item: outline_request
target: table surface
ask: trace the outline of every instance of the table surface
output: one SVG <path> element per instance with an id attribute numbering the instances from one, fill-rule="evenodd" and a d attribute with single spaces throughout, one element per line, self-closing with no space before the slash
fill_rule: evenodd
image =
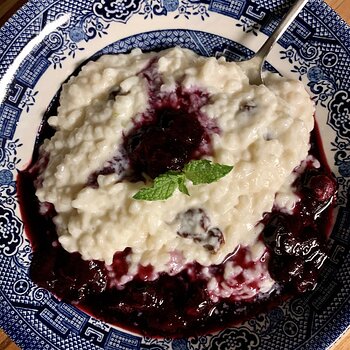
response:
<path id="1" fill-rule="evenodd" d="M 4 22 L 12 13 L 24 3 L 27 1 L 25 0 L 1 0 L 0 9 L 0 23 Z M 334 10 L 338 12 L 345 21 L 350 24 L 350 0 L 325 0 Z M 19 350 L 15 343 L 13 343 L 9 337 L 0 329 L 0 350 Z M 331 349 L 332 350 L 350 350 L 350 330 L 340 338 Z"/>

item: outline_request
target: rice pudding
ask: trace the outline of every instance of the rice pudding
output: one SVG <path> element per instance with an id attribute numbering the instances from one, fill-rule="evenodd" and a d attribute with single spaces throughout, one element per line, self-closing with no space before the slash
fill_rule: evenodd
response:
<path id="1" fill-rule="evenodd" d="M 276 74 L 267 74 L 266 85 L 251 85 L 244 65 L 219 59 L 202 57 L 189 50 L 177 47 L 156 53 L 143 53 L 136 48 L 129 54 L 107 55 L 87 64 L 63 86 L 57 112 L 47 120 L 54 133 L 40 145 L 37 159 L 23 176 L 31 179 L 37 200 L 38 220 L 51 220 L 52 242 L 76 258 L 91 264 L 86 267 L 91 275 L 68 299 L 77 300 L 97 314 L 87 301 L 95 292 L 124 293 L 135 283 L 151 284 L 155 295 L 160 294 L 155 285 L 164 285 L 166 279 L 177 281 L 185 275 L 201 290 L 203 300 L 213 309 L 217 303 L 251 301 L 281 291 L 281 284 L 293 282 L 299 292 L 314 287 L 315 277 L 305 288 L 294 281 L 304 273 L 300 267 L 314 252 L 313 269 L 318 270 L 326 257 L 323 233 L 315 237 L 312 214 L 309 224 L 305 221 L 294 227 L 291 223 L 308 196 L 314 197 L 318 190 L 328 195 L 318 199 L 319 207 L 314 206 L 315 211 L 327 206 L 334 200 L 335 184 L 315 152 L 310 152 L 310 134 L 314 127 L 314 106 L 302 83 L 281 77 Z M 203 185 L 187 184 L 189 196 L 178 190 L 166 201 L 140 201 L 132 198 L 144 186 L 150 186 L 156 177 L 169 171 L 180 171 L 190 160 L 204 159 L 233 166 L 233 170 L 218 181 Z M 276 258 L 293 262 L 282 271 L 297 271 L 294 276 L 288 272 L 281 277 L 276 269 Z M 186 319 L 178 328 L 182 335 L 191 323 Z M 313 227 L 309 234 L 293 234 L 305 227 Z M 282 236 L 290 239 L 284 247 L 278 246 Z M 276 228 L 286 227 L 285 237 Z M 67 297 L 61 285 L 58 295 Z M 32 267 L 40 265 L 34 257 Z M 309 246 L 308 254 L 299 253 Z M 199 316 L 194 314 L 186 317 L 195 319 Z M 316 182 L 322 185 L 315 191 Z M 311 180 L 320 175 L 319 181 Z"/>

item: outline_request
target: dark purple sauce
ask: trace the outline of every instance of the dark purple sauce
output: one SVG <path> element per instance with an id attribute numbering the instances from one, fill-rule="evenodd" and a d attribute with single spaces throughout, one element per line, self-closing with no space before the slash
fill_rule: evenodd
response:
<path id="1" fill-rule="evenodd" d="M 263 218 L 265 228 L 261 236 L 269 250 L 265 257 L 268 261 L 270 273 L 279 285 L 271 294 L 239 302 L 234 298 L 219 299 L 216 303 L 210 299 L 207 288 L 207 280 L 201 274 L 202 266 L 196 263 L 188 265 L 186 269 L 174 276 L 162 274 L 155 280 L 150 280 L 153 270 L 151 266 L 141 267 L 135 279 L 121 288 L 114 285 L 113 280 L 125 275 L 128 269 L 126 258 L 131 249 L 115 253 L 113 264 L 107 269 L 104 263 L 99 261 L 83 261 L 79 253 L 67 253 L 58 242 L 56 228 L 51 219 L 57 214 L 50 203 L 39 203 L 35 195 L 35 188 L 38 184 L 38 177 L 46 156 L 39 157 L 36 149 L 32 164 L 26 171 L 20 172 L 17 181 L 19 201 L 26 232 L 32 244 L 33 254 L 30 270 L 30 276 L 36 284 L 49 290 L 64 301 L 71 302 L 96 317 L 130 330 L 150 336 L 184 337 L 222 329 L 252 317 L 272 307 L 288 297 L 314 288 L 320 269 L 326 257 L 326 241 L 331 219 L 331 212 L 336 186 L 325 160 L 317 129 L 312 133 L 312 147 L 310 152 L 321 162 L 321 167 L 317 169 L 309 162 L 304 173 L 296 181 L 297 192 L 302 199 L 291 216 L 274 209 Z M 180 170 L 190 159 L 197 159 L 212 153 L 210 137 L 214 133 L 219 133 L 217 127 L 198 111 L 210 96 L 198 90 L 186 91 L 178 88 L 172 96 L 160 93 L 157 88 L 160 84 L 159 78 L 152 71 L 152 65 L 142 72 L 149 82 L 150 108 L 130 132 L 125 135 L 121 153 L 127 157 L 132 173 L 125 181 L 142 178 L 144 173 L 153 178 L 168 170 Z M 247 252 L 245 248 L 241 248 L 227 258 L 245 269 L 255 263 L 245 259 Z M 97 186 L 96 179 L 99 174 L 107 174 L 115 171 L 118 160 L 113 158 L 108 164 L 90 177 L 87 186 Z M 222 265 L 208 267 L 210 272 L 220 280 L 224 273 Z M 52 130 L 43 128 L 41 138 L 52 136 Z M 203 228 L 209 233 L 209 225 L 203 223 Z M 253 289 L 257 287 L 253 281 L 249 287 Z M 50 110 L 48 116 L 55 112 Z M 190 232 L 179 232 L 184 235 Z M 111 270 L 114 275 L 111 279 Z"/>

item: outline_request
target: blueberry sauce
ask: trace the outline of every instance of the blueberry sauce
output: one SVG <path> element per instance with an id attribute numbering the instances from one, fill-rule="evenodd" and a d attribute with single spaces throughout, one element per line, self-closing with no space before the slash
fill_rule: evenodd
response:
<path id="1" fill-rule="evenodd" d="M 336 184 L 326 163 L 317 129 L 312 132 L 310 154 L 316 157 L 322 165 L 316 168 L 311 160 L 305 164 L 305 169 L 295 182 L 296 191 L 301 199 L 291 216 L 275 208 L 261 220 L 265 226 L 260 238 L 268 246 L 262 262 L 257 262 L 247 259 L 249 252 L 245 247 L 239 247 L 225 259 L 245 271 L 257 264 L 267 263 L 270 274 L 276 282 L 276 287 L 267 295 L 241 299 L 237 296 L 214 299 L 210 297 L 207 278 L 203 272 L 203 267 L 196 263 L 189 264 L 182 271 L 171 276 L 163 273 L 154 280 L 152 266 L 140 266 L 138 273 L 133 279 L 122 286 L 114 283 L 128 272 L 127 257 L 131 249 L 115 253 L 112 265 L 107 266 L 101 261 L 84 261 L 78 253 L 67 253 L 59 243 L 53 219 L 56 214 L 55 209 L 50 203 L 40 203 L 35 195 L 36 186 L 40 186 L 40 173 L 47 162 L 47 156 L 39 156 L 38 148 L 35 149 L 32 165 L 26 170 L 19 173 L 17 184 L 19 200 L 26 233 L 32 244 L 33 256 L 30 268 L 30 276 L 36 284 L 49 290 L 61 299 L 74 304 L 99 319 L 148 336 L 186 337 L 218 330 L 250 318 L 274 306 L 291 296 L 314 288 L 321 267 L 327 256 L 326 242 L 336 189 Z M 188 91 L 178 88 L 171 95 L 158 92 L 159 79 L 152 77 L 152 65 L 142 72 L 147 80 L 156 82 L 149 85 L 150 108 L 124 137 L 122 152 L 89 178 L 87 186 L 97 186 L 96 180 L 98 175 L 119 171 L 120 154 L 126 157 L 133 173 L 124 181 L 133 181 L 147 175 L 153 178 L 166 171 L 181 169 L 190 159 L 198 159 L 212 152 L 210 140 L 212 134 L 221 131 L 198 110 L 208 101 L 209 95 L 198 90 Z M 179 214 L 177 219 L 182 221 L 178 235 L 195 240 L 215 252 L 224 241 L 224 236 L 220 229 L 211 226 L 210 220 L 202 208 Z M 224 281 L 224 264 L 208 266 L 207 271 L 219 281 Z M 235 280 L 238 286 L 245 283 L 250 290 L 259 289 L 256 281 L 246 282 L 243 273 L 239 273 Z M 44 127 L 41 133 L 41 139 L 52 135 L 52 130 Z M 53 105 L 46 115 L 53 115 L 57 106 Z M 195 218 L 199 220 L 192 225 L 187 223 Z M 199 231 L 194 232 L 194 226 L 199 227 Z"/>

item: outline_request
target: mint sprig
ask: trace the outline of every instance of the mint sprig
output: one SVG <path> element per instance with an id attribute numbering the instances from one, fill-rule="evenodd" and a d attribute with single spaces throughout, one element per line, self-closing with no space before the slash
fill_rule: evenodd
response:
<path id="1" fill-rule="evenodd" d="M 167 173 L 161 175 L 154 179 L 154 182 L 152 186 L 143 188 L 139 191 L 133 196 L 134 199 L 151 201 L 154 200 L 164 200 L 170 197 L 178 187 L 180 187 L 179 174 L 167 172 Z"/>
<path id="2" fill-rule="evenodd" d="M 217 163 L 213 163 L 208 160 L 194 160 L 185 165 L 183 172 L 186 178 L 191 181 L 195 185 L 204 184 L 208 184 L 216 181 L 228 174 L 233 168 L 233 166 L 224 165 Z"/>
<path id="3" fill-rule="evenodd" d="M 233 168 L 233 166 L 223 165 L 218 163 L 214 163 L 208 160 L 194 160 L 186 164 L 182 171 L 169 171 L 155 178 L 152 186 L 143 188 L 136 193 L 132 198 L 139 200 L 153 201 L 158 200 L 165 200 L 172 196 L 177 188 L 184 194 L 189 195 L 186 185 L 186 180 L 190 180 L 194 185 L 207 184 L 217 181 L 229 173 Z"/>

